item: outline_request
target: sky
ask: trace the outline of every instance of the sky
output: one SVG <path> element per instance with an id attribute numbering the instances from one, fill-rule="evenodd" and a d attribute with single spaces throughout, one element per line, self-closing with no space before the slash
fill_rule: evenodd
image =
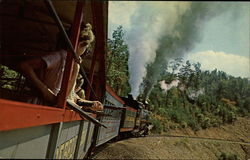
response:
<path id="1" fill-rule="evenodd" d="M 200 43 L 197 43 L 195 47 L 190 54 L 187 54 L 186 58 L 195 61 L 199 61 L 202 65 L 202 69 L 212 70 L 216 68 L 234 76 L 250 77 L 250 67 L 249 63 L 250 55 L 250 3 L 244 2 L 235 2 L 238 7 L 239 11 L 238 15 L 233 16 L 231 12 L 227 12 L 216 17 L 209 21 L 206 26 L 203 32 L 203 38 Z"/>
<path id="2" fill-rule="evenodd" d="M 170 1 L 159 1 L 155 2 L 143 1 L 109 1 L 109 22 L 108 37 L 111 38 L 113 30 L 117 29 L 117 26 L 122 25 L 125 31 L 126 41 L 128 45 L 130 53 L 129 65 L 129 69 L 132 76 L 129 83 L 133 83 L 136 89 L 142 81 L 142 79 L 133 79 L 133 77 L 145 77 L 147 73 L 145 66 L 154 62 L 157 58 L 156 52 L 164 43 L 161 42 L 164 34 L 165 36 L 173 38 L 177 37 L 188 36 L 194 39 L 193 41 L 187 41 L 191 45 L 184 48 L 182 52 L 175 55 L 168 54 L 165 59 L 177 58 L 175 57 L 180 56 L 192 62 L 201 62 L 201 70 L 213 70 L 215 69 L 223 71 L 230 75 L 250 78 L 250 66 L 249 62 L 250 56 L 250 2 L 219 2 L 215 4 L 209 3 L 210 8 L 202 8 L 197 10 L 198 15 L 195 20 L 191 17 L 186 16 L 188 22 L 185 23 L 186 26 L 197 28 L 197 32 L 191 29 L 193 35 L 181 35 L 184 29 L 180 30 L 180 24 L 184 23 L 185 14 L 188 15 L 196 14 L 189 8 L 192 8 L 191 2 L 185 1 Z M 191 24 L 187 24 L 190 20 Z M 193 20 L 195 24 L 191 23 Z"/>

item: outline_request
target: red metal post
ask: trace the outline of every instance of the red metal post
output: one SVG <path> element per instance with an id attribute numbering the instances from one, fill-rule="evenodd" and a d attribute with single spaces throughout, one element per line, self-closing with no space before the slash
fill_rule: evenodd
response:
<path id="1" fill-rule="evenodd" d="M 94 18 L 94 22 L 96 38 L 96 44 L 92 59 L 90 72 L 89 77 L 89 78 L 91 85 L 93 84 L 94 72 L 97 61 L 99 62 L 98 75 L 99 82 L 98 80 L 98 82 L 95 90 L 98 95 L 99 101 L 102 97 L 101 93 L 105 90 L 105 56 L 104 58 L 105 52 L 105 35 L 104 30 L 105 26 L 103 14 L 103 3 L 107 3 L 105 2 L 101 2 L 93 1 L 92 4 L 92 13 Z M 88 85 L 86 92 L 86 98 L 89 99 L 90 97 L 90 92 L 91 90 L 89 86 Z"/>
<path id="2" fill-rule="evenodd" d="M 122 104 L 124 105 L 125 103 L 113 90 L 110 86 L 106 85 L 106 91 L 111 95 L 118 101 Z"/>
<path id="3" fill-rule="evenodd" d="M 72 52 L 68 52 L 65 67 L 64 74 L 61 87 L 61 91 L 59 94 L 58 106 L 61 107 L 63 106 L 65 109 L 66 105 L 66 99 L 69 91 L 69 85 L 68 85 L 70 81 L 74 60 Z M 83 16 L 83 10 L 84 2 L 79 0 L 76 5 L 75 15 L 73 24 L 71 29 L 71 33 L 70 37 L 72 44 L 76 50 L 77 47 L 80 30 L 81 25 Z"/>
<path id="4" fill-rule="evenodd" d="M 107 50 L 106 46 L 107 36 L 107 28 L 108 10 L 107 12 L 108 1 L 100 1 L 102 2 L 97 2 L 98 8 L 103 12 L 101 12 L 102 14 L 101 15 L 99 11 L 97 14 L 97 17 L 102 17 L 101 24 L 98 24 L 99 29 L 97 29 L 101 32 L 99 33 L 101 38 L 100 39 L 99 44 L 100 42 L 100 46 L 99 48 L 101 52 L 99 55 L 98 60 L 99 58 L 99 71 L 98 76 L 99 84 L 100 84 L 98 88 L 99 93 L 98 94 L 100 98 L 104 98 L 106 83 L 106 73 L 105 57 Z M 101 101 L 104 99 L 100 99 Z"/>

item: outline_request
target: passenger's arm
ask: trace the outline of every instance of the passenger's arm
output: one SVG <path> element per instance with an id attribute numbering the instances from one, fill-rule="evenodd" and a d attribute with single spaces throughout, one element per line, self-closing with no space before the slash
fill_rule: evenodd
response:
<path id="1" fill-rule="evenodd" d="M 35 87 L 39 89 L 39 90 L 42 94 L 45 100 L 49 101 L 50 102 L 55 103 L 56 101 L 56 97 L 52 91 L 43 83 L 36 73 L 35 70 L 46 70 L 46 63 L 40 58 L 37 58 L 29 60 L 23 62 L 20 64 L 20 68 L 26 77 L 32 82 Z"/>
<path id="2" fill-rule="evenodd" d="M 102 111 L 103 110 L 103 106 L 101 102 L 97 101 L 93 101 L 82 99 L 78 98 L 80 99 L 77 99 L 77 104 L 81 106 L 91 106 L 91 108 L 88 108 L 95 111 Z"/>

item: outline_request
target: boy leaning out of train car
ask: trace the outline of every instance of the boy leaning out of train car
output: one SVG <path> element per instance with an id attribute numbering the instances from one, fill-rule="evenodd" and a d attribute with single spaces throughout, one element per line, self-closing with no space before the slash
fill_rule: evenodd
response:
<path id="1" fill-rule="evenodd" d="M 28 101 L 28 103 L 47 105 L 54 105 L 57 100 L 57 96 L 60 90 L 66 58 L 67 52 L 67 46 L 64 38 L 59 36 L 57 46 L 57 50 L 49 53 L 43 56 L 25 61 L 20 63 L 20 68 L 23 73 L 40 92 L 42 96 L 37 96 L 31 97 Z M 92 31 L 92 27 L 90 24 L 86 24 L 81 32 L 79 43 L 77 47 L 77 52 L 78 56 L 82 56 L 91 43 L 94 39 L 94 35 Z M 79 97 L 73 97 L 73 94 L 77 76 L 79 71 L 79 64 L 75 63 L 74 62 L 72 74 L 69 83 L 69 90 L 70 90 L 68 98 L 79 102 Z M 93 105 L 91 107 L 92 110 L 103 110 L 103 105 L 98 101 L 88 101 L 80 98 L 80 101 L 92 102 Z"/>
<path id="2" fill-rule="evenodd" d="M 79 73 L 75 82 L 73 88 L 70 93 L 68 97 L 68 100 L 71 100 L 71 102 L 76 103 L 78 105 L 82 106 L 82 109 L 86 111 L 98 111 L 96 110 L 94 109 L 99 107 L 98 106 L 103 105 L 100 102 L 96 101 L 90 101 L 85 99 L 85 93 L 83 89 L 81 88 L 84 82 L 84 80 L 80 73 Z M 89 108 L 88 106 L 93 106 Z M 99 109 L 100 110 L 104 109 L 103 108 Z M 95 106 L 96 104 L 97 106 Z M 97 103 L 94 103 L 95 102 Z"/>

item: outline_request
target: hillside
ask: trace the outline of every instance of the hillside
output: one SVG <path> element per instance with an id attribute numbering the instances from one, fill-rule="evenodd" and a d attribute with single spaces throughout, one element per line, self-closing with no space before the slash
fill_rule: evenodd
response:
<path id="1" fill-rule="evenodd" d="M 223 126 L 206 129 L 195 132 L 190 129 L 180 129 L 172 130 L 164 135 L 181 136 L 197 137 L 208 138 L 213 138 L 216 140 L 208 139 L 191 138 L 179 137 L 171 137 L 160 135 L 149 135 L 148 137 L 134 138 L 129 139 L 107 144 L 97 151 L 96 155 L 93 156 L 93 159 L 219 159 L 219 157 L 223 158 L 223 156 L 229 159 L 250 159 L 250 118 L 239 118 L 232 124 L 228 124 Z M 232 141 L 225 141 L 230 140 Z"/>

